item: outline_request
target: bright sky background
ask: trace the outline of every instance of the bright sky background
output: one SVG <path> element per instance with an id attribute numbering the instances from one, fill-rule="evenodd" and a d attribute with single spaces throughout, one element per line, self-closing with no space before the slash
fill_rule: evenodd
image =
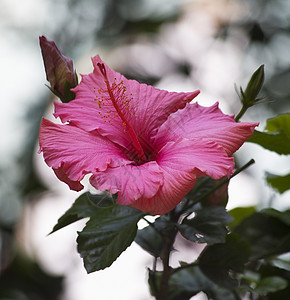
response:
<path id="1" fill-rule="evenodd" d="M 101 299 L 112 300 L 116 299 L 133 300 L 150 299 L 148 288 L 146 284 L 146 274 L 145 266 L 151 266 L 150 256 L 134 244 L 107 270 L 87 275 L 82 265 L 82 261 L 76 250 L 76 230 L 82 229 L 83 223 L 77 223 L 50 236 L 46 236 L 62 213 L 69 208 L 78 194 L 71 191 L 56 179 L 51 171 L 44 163 L 41 155 L 36 154 L 37 148 L 35 148 L 35 162 L 41 178 L 54 190 L 53 194 L 48 194 L 35 206 L 27 207 L 23 233 L 19 240 L 30 254 L 39 258 L 45 268 L 55 274 L 67 274 L 66 289 L 63 300 L 90 300 Z M 38 44 L 38 36 L 44 34 L 49 38 L 53 25 L 53 15 L 46 15 L 50 11 L 49 0 L 0 0 L 0 64 L 1 68 L 0 111 L 0 165 L 6 176 L 1 179 L 0 197 L 8 191 L 4 189 L 12 182 L 17 182 L 23 174 L 18 172 L 18 159 L 31 129 L 24 121 L 28 113 L 48 92 L 44 85 L 46 83 L 44 70 Z M 221 108 L 227 113 L 234 113 L 232 103 L 227 101 L 235 97 L 233 84 L 241 79 L 240 74 L 242 51 L 229 43 L 213 42 L 212 36 L 214 13 L 226 18 L 227 11 L 223 14 L 218 11 L 208 14 L 196 13 L 189 8 L 179 23 L 166 25 L 162 29 L 160 44 L 174 56 L 186 55 L 195 60 L 197 56 L 200 60 L 194 62 L 200 73 L 198 80 L 201 86 L 193 87 L 192 81 L 168 72 L 157 86 L 165 89 L 186 91 L 201 87 L 202 92 L 198 100 L 201 105 L 211 105 L 217 100 L 221 100 Z M 231 182 L 229 208 L 242 204 L 245 205 L 252 204 L 261 197 L 258 185 L 263 185 L 264 161 L 267 161 L 267 170 L 275 172 L 279 163 L 281 174 L 289 172 L 289 159 L 264 151 L 262 155 L 257 146 L 248 145 L 240 150 L 241 161 L 245 163 L 251 158 L 249 153 L 256 154 L 256 165 L 251 172 L 259 179 L 256 183 L 247 174 L 241 174 Z M 152 72 L 161 72 L 156 66 L 162 58 L 160 47 L 140 42 L 130 48 L 121 47 L 108 54 L 104 49 L 100 49 L 83 57 L 76 64 L 79 73 L 91 72 L 89 57 L 100 51 L 104 53 L 112 67 L 136 62 L 142 52 L 143 68 L 149 65 Z M 131 61 L 119 61 L 117 55 L 123 56 L 129 49 L 131 54 Z M 5 214 L 5 205 L 1 201 L 0 210 Z M 14 219 L 20 211 L 20 206 L 13 216 L 6 217 Z M 183 259 L 193 259 L 185 252 Z M 51 106 L 46 114 L 53 112 Z M 19 203 L 13 203 L 18 208 Z M 253 64 L 253 71 L 257 66 Z M 235 199 L 234 204 L 231 199 Z"/>

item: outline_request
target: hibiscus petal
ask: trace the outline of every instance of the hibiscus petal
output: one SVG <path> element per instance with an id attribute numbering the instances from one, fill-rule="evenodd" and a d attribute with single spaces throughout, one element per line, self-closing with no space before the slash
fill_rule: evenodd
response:
<path id="1" fill-rule="evenodd" d="M 98 189 L 103 191 L 107 190 L 113 194 L 118 192 L 117 204 L 128 205 L 135 201 L 141 197 L 150 198 L 155 195 L 163 184 L 163 173 L 156 162 L 152 161 L 139 166 L 127 165 L 115 168 L 109 168 L 104 172 L 97 172 L 91 176 L 90 181 L 93 186 Z"/>
<path id="2" fill-rule="evenodd" d="M 202 176 L 208 175 L 214 179 L 218 179 L 224 176 L 229 176 L 232 174 L 234 167 L 234 159 L 228 156 L 225 150 L 219 145 L 214 142 L 201 139 L 202 140 L 194 140 L 180 139 L 175 142 L 169 142 L 160 150 L 156 158 L 157 163 L 161 166 L 165 166 L 172 169 L 176 168 L 180 168 L 184 171 L 191 172 L 194 168 L 205 174 Z M 197 173 L 200 177 L 200 173 Z"/>
<path id="3" fill-rule="evenodd" d="M 140 210 L 146 213 L 148 212 L 154 215 L 162 215 L 172 210 L 194 186 L 196 181 L 196 177 L 194 172 L 185 172 L 181 170 L 176 166 L 172 168 L 166 166 L 162 166 L 162 168 L 164 179 L 164 183 L 163 185 L 155 196 L 151 198 L 142 197 L 137 200 L 130 205 L 132 207 Z"/>
<path id="4" fill-rule="evenodd" d="M 41 124 L 39 137 L 40 151 L 43 151 L 44 158 L 48 166 L 52 167 L 59 179 L 65 182 L 74 190 L 80 190 L 82 186 L 78 183 L 83 179 L 84 175 L 93 172 L 106 170 L 108 166 L 113 167 L 131 163 L 132 161 L 127 158 L 124 153 L 122 148 L 95 132 L 89 133 L 79 128 L 69 124 L 65 125 L 58 125 L 51 122 L 49 120 L 43 119 Z"/>
<path id="5" fill-rule="evenodd" d="M 222 147 L 213 142 L 204 140 L 192 140 L 180 139 L 177 141 L 168 143 L 159 151 L 156 161 L 164 173 L 164 184 L 155 196 L 151 199 L 143 197 L 131 204 L 132 207 L 155 214 L 164 214 L 174 208 L 193 187 L 196 181 L 196 177 L 208 175 L 214 179 L 218 179 L 224 176 L 229 176 L 233 172 L 234 164 L 233 158 L 228 156 Z"/>
<path id="6" fill-rule="evenodd" d="M 116 101 L 122 112 L 134 130 L 139 139 L 142 146 L 146 149 L 150 140 L 156 133 L 159 127 L 168 117 L 172 113 L 183 107 L 196 96 L 198 95 L 199 91 L 184 93 L 169 92 L 164 90 L 160 90 L 148 85 L 140 83 L 134 80 L 129 80 L 119 73 L 112 70 L 102 62 L 99 56 L 92 58 L 94 68 L 93 73 L 83 76 L 80 84 L 73 90 L 76 94 L 76 99 L 68 103 L 55 103 L 55 116 L 60 117 L 63 122 L 70 121 L 77 126 L 89 131 L 97 129 L 100 133 L 115 142 L 130 150 L 132 148 L 130 137 L 127 133 L 123 123 L 111 101 L 106 93 L 107 88 L 105 83 L 104 76 L 100 70 L 98 64 L 104 64 L 110 85 L 114 90 Z"/>
<path id="7" fill-rule="evenodd" d="M 234 121 L 234 117 L 223 114 L 219 108 L 217 103 L 210 107 L 205 107 L 201 106 L 197 103 L 187 104 L 185 108 L 169 116 L 166 122 L 163 123 L 158 132 L 155 138 L 155 145 L 160 148 L 171 140 L 176 140 L 181 137 L 189 139 L 197 139 L 202 138 L 207 140 L 216 142 L 224 148 L 229 156 L 239 149 L 242 144 L 251 136 L 255 128 L 260 123 L 245 123 L 247 122 L 237 123 Z"/>

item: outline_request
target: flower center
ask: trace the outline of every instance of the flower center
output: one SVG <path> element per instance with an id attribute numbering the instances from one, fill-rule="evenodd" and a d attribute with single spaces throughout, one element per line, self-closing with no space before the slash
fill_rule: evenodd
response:
<path id="1" fill-rule="evenodd" d="M 139 141 L 136 133 L 133 128 L 128 121 L 123 113 L 116 100 L 115 96 L 113 92 L 115 88 L 111 86 L 107 76 L 107 74 L 105 66 L 103 63 L 99 63 L 97 64 L 103 76 L 104 77 L 108 95 L 117 113 L 121 119 L 129 134 L 133 145 L 137 153 L 139 159 L 141 163 L 146 162 L 147 160 L 141 145 Z"/>

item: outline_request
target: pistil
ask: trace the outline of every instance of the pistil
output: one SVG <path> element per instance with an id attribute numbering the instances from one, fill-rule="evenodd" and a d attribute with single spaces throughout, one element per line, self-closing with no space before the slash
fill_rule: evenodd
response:
<path id="1" fill-rule="evenodd" d="M 120 108 L 116 100 L 114 95 L 113 90 L 108 79 L 105 66 L 103 63 L 99 63 L 97 64 L 103 76 L 104 76 L 105 82 L 110 99 L 112 101 L 113 105 L 126 128 L 131 138 L 132 143 L 134 147 L 137 152 L 138 157 L 141 163 L 142 162 L 146 162 L 147 160 L 141 145 L 136 134 L 136 133 L 133 128 L 128 121 Z"/>

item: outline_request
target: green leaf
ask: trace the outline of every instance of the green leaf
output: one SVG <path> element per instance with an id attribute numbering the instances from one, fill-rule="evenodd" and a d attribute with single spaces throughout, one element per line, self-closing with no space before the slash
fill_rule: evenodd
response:
<path id="1" fill-rule="evenodd" d="M 267 210 L 255 213 L 246 218 L 239 224 L 233 229 L 233 232 L 238 234 L 244 239 L 248 241 L 251 246 L 251 257 L 254 259 L 258 259 L 268 257 L 274 255 L 285 253 L 290 251 L 290 226 L 281 220 L 281 216 L 274 215 L 274 210 Z"/>
<path id="2" fill-rule="evenodd" d="M 170 277 L 169 281 L 169 285 L 168 292 L 166 296 L 166 300 L 189 300 L 195 295 L 202 291 L 207 295 L 209 299 L 222 300 L 235 300 L 236 298 L 234 294 L 230 291 L 220 287 L 215 284 L 203 274 L 198 266 L 192 266 L 187 268 L 180 270 L 176 272 Z M 151 293 L 156 296 L 156 292 L 160 287 L 162 272 L 154 272 L 149 269 L 149 282 Z"/>
<path id="3" fill-rule="evenodd" d="M 255 207 L 251 207 L 253 206 L 249 207 L 238 207 L 231 210 L 229 212 L 233 218 L 233 223 L 232 221 L 229 225 L 230 228 L 233 228 L 238 224 L 246 217 L 250 215 L 256 211 Z"/>
<path id="4" fill-rule="evenodd" d="M 84 260 L 84 264 L 87 271 L 89 273 L 109 267 L 133 241 L 136 235 L 137 229 L 137 224 L 139 220 L 144 214 L 140 211 L 130 207 L 115 204 L 113 206 L 97 210 L 90 218 L 82 232 L 78 232 L 77 244 L 78 242 L 78 251 Z"/>
<path id="5" fill-rule="evenodd" d="M 290 294 L 290 284 L 289 286 L 290 278 L 290 272 L 284 269 L 267 264 L 266 260 L 260 261 L 262 264 L 259 265 L 259 272 L 261 275 L 262 280 L 267 279 L 259 285 L 264 287 L 259 291 L 256 292 L 261 292 L 263 295 L 263 290 L 266 292 L 264 289 L 265 287 L 266 289 L 268 288 L 264 286 L 268 284 L 270 285 L 270 287 L 271 291 L 267 291 L 268 295 L 267 294 L 267 299 L 271 300 L 282 299 L 288 299 Z M 273 277 L 277 277 L 285 280 L 288 284 L 286 287 L 280 279 L 277 280 L 275 278 L 272 282 L 266 282 L 269 280 L 266 278 L 271 278 Z M 258 286 L 258 283 L 257 285 L 253 285 L 256 287 Z"/>
<path id="6" fill-rule="evenodd" d="M 198 266 L 187 268 L 175 273 L 170 279 L 169 284 L 169 290 L 168 295 L 166 299 L 171 300 L 189 300 L 193 296 L 202 291 L 206 293 L 209 299 L 222 300 L 232 300 L 236 299 L 233 293 L 220 287 L 215 284 L 205 276 Z"/>
<path id="7" fill-rule="evenodd" d="M 254 290 L 254 292 L 255 292 L 260 295 L 265 296 L 269 293 L 272 293 L 286 288 L 288 285 L 287 281 L 283 278 L 276 276 L 270 276 L 272 277 L 268 277 L 264 278 L 259 282 Z"/>
<path id="8" fill-rule="evenodd" d="M 163 240 L 160 234 L 151 226 L 147 226 L 141 230 L 138 230 L 135 240 L 135 242 L 151 255 L 155 257 L 159 257 L 163 248 Z"/>
<path id="9" fill-rule="evenodd" d="M 290 114 L 283 114 L 271 119 L 267 119 L 266 132 L 260 132 L 255 130 L 253 135 L 246 141 L 249 142 L 258 144 L 268 150 L 273 151 L 279 154 L 283 154 L 287 155 L 290 154 Z"/>
<path id="10" fill-rule="evenodd" d="M 173 300 L 184 300 L 191 299 L 191 297 L 202 291 L 202 292 L 206 293 L 209 299 L 222 300 L 232 300 L 236 299 L 234 295 L 231 292 L 220 287 L 215 284 L 205 276 L 198 266 L 187 268 L 175 273 L 171 278 L 169 282 L 170 287 L 169 288 L 168 299 Z"/>
<path id="11" fill-rule="evenodd" d="M 213 244 L 218 243 L 222 243 L 225 241 L 227 232 L 226 225 L 230 223 L 233 220 L 230 214 L 226 211 L 224 207 L 218 206 L 213 207 L 208 207 L 197 210 L 196 209 L 194 218 L 190 219 L 185 218 L 181 224 L 177 226 L 182 236 L 191 241 L 195 242 Z"/>
<path id="12" fill-rule="evenodd" d="M 287 155 L 290 154 L 290 139 L 283 133 L 272 134 L 264 132 L 260 132 L 256 130 L 255 130 L 253 134 L 247 141 L 248 142 L 257 144 L 268 150 L 273 151 L 279 154 L 283 154 Z"/>
<path id="13" fill-rule="evenodd" d="M 247 262 L 250 254 L 250 250 L 249 245 L 245 240 L 240 239 L 238 235 L 231 234 L 227 236 L 226 243 L 222 244 L 216 244 L 211 246 L 207 246 L 201 254 L 199 258 L 199 266 L 203 273 L 214 282 L 219 285 L 226 288 L 231 289 L 237 286 L 238 282 L 234 277 L 234 272 L 243 273 L 245 263 Z"/>
<path id="14" fill-rule="evenodd" d="M 141 230 L 138 230 L 137 235 L 134 241 L 146 251 L 156 258 L 159 257 L 163 249 L 164 243 L 163 237 L 167 235 L 169 231 L 175 230 L 176 224 L 170 220 L 169 215 L 164 215 L 157 218 L 152 225 L 148 226 Z"/>
<path id="15" fill-rule="evenodd" d="M 161 271 L 155 271 L 155 272 L 149 269 L 148 270 L 148 281 L 150 292 L 152 296 L 156 296 L 160 287 L 161 283 L 161 279 L 162 273 Z"/>
<path id="16" fill-rule="evenodd" d="M 286 134 L 289 139 L 290 137 L 290 114 L 282 114 L 274 118 L 272 118 L 267 120 L 267 124 L 265 129 L 269 132 L 273 133 L 275 132 L 282 131 Z"/>
<path id="17" fill-rule="evenodd" d="M 54 227 L 51 233 L 52 233 L 62 228 L 79 220 L 84 218 L 89 217 L 102 207 L 112 205 L 113 201 L 112 197 L 108 194 L 100 194 L 94 195 L 87 192 L 77 198 L 71 207 L 71 208 L 67 210 L 63 216 L 58 219 L 58 223 Z"/>
<path id="18" fill-rule="evenodd" d="M 271 187 L 275 189 L 281 194 L 290 189 L 290 173 L 284 176 L 281 176 L 273 174 L 266 172 L 266 180 L 267 182 Z"/>
<path id="19" fill-rule="evenodd" d="M 274 217 L 278 219 L 285 224 L 290 226 L 290 210 L 283 211 L 275 210 L 277 209 L 268 208 L 261 211 L 265 215 Z"/>

